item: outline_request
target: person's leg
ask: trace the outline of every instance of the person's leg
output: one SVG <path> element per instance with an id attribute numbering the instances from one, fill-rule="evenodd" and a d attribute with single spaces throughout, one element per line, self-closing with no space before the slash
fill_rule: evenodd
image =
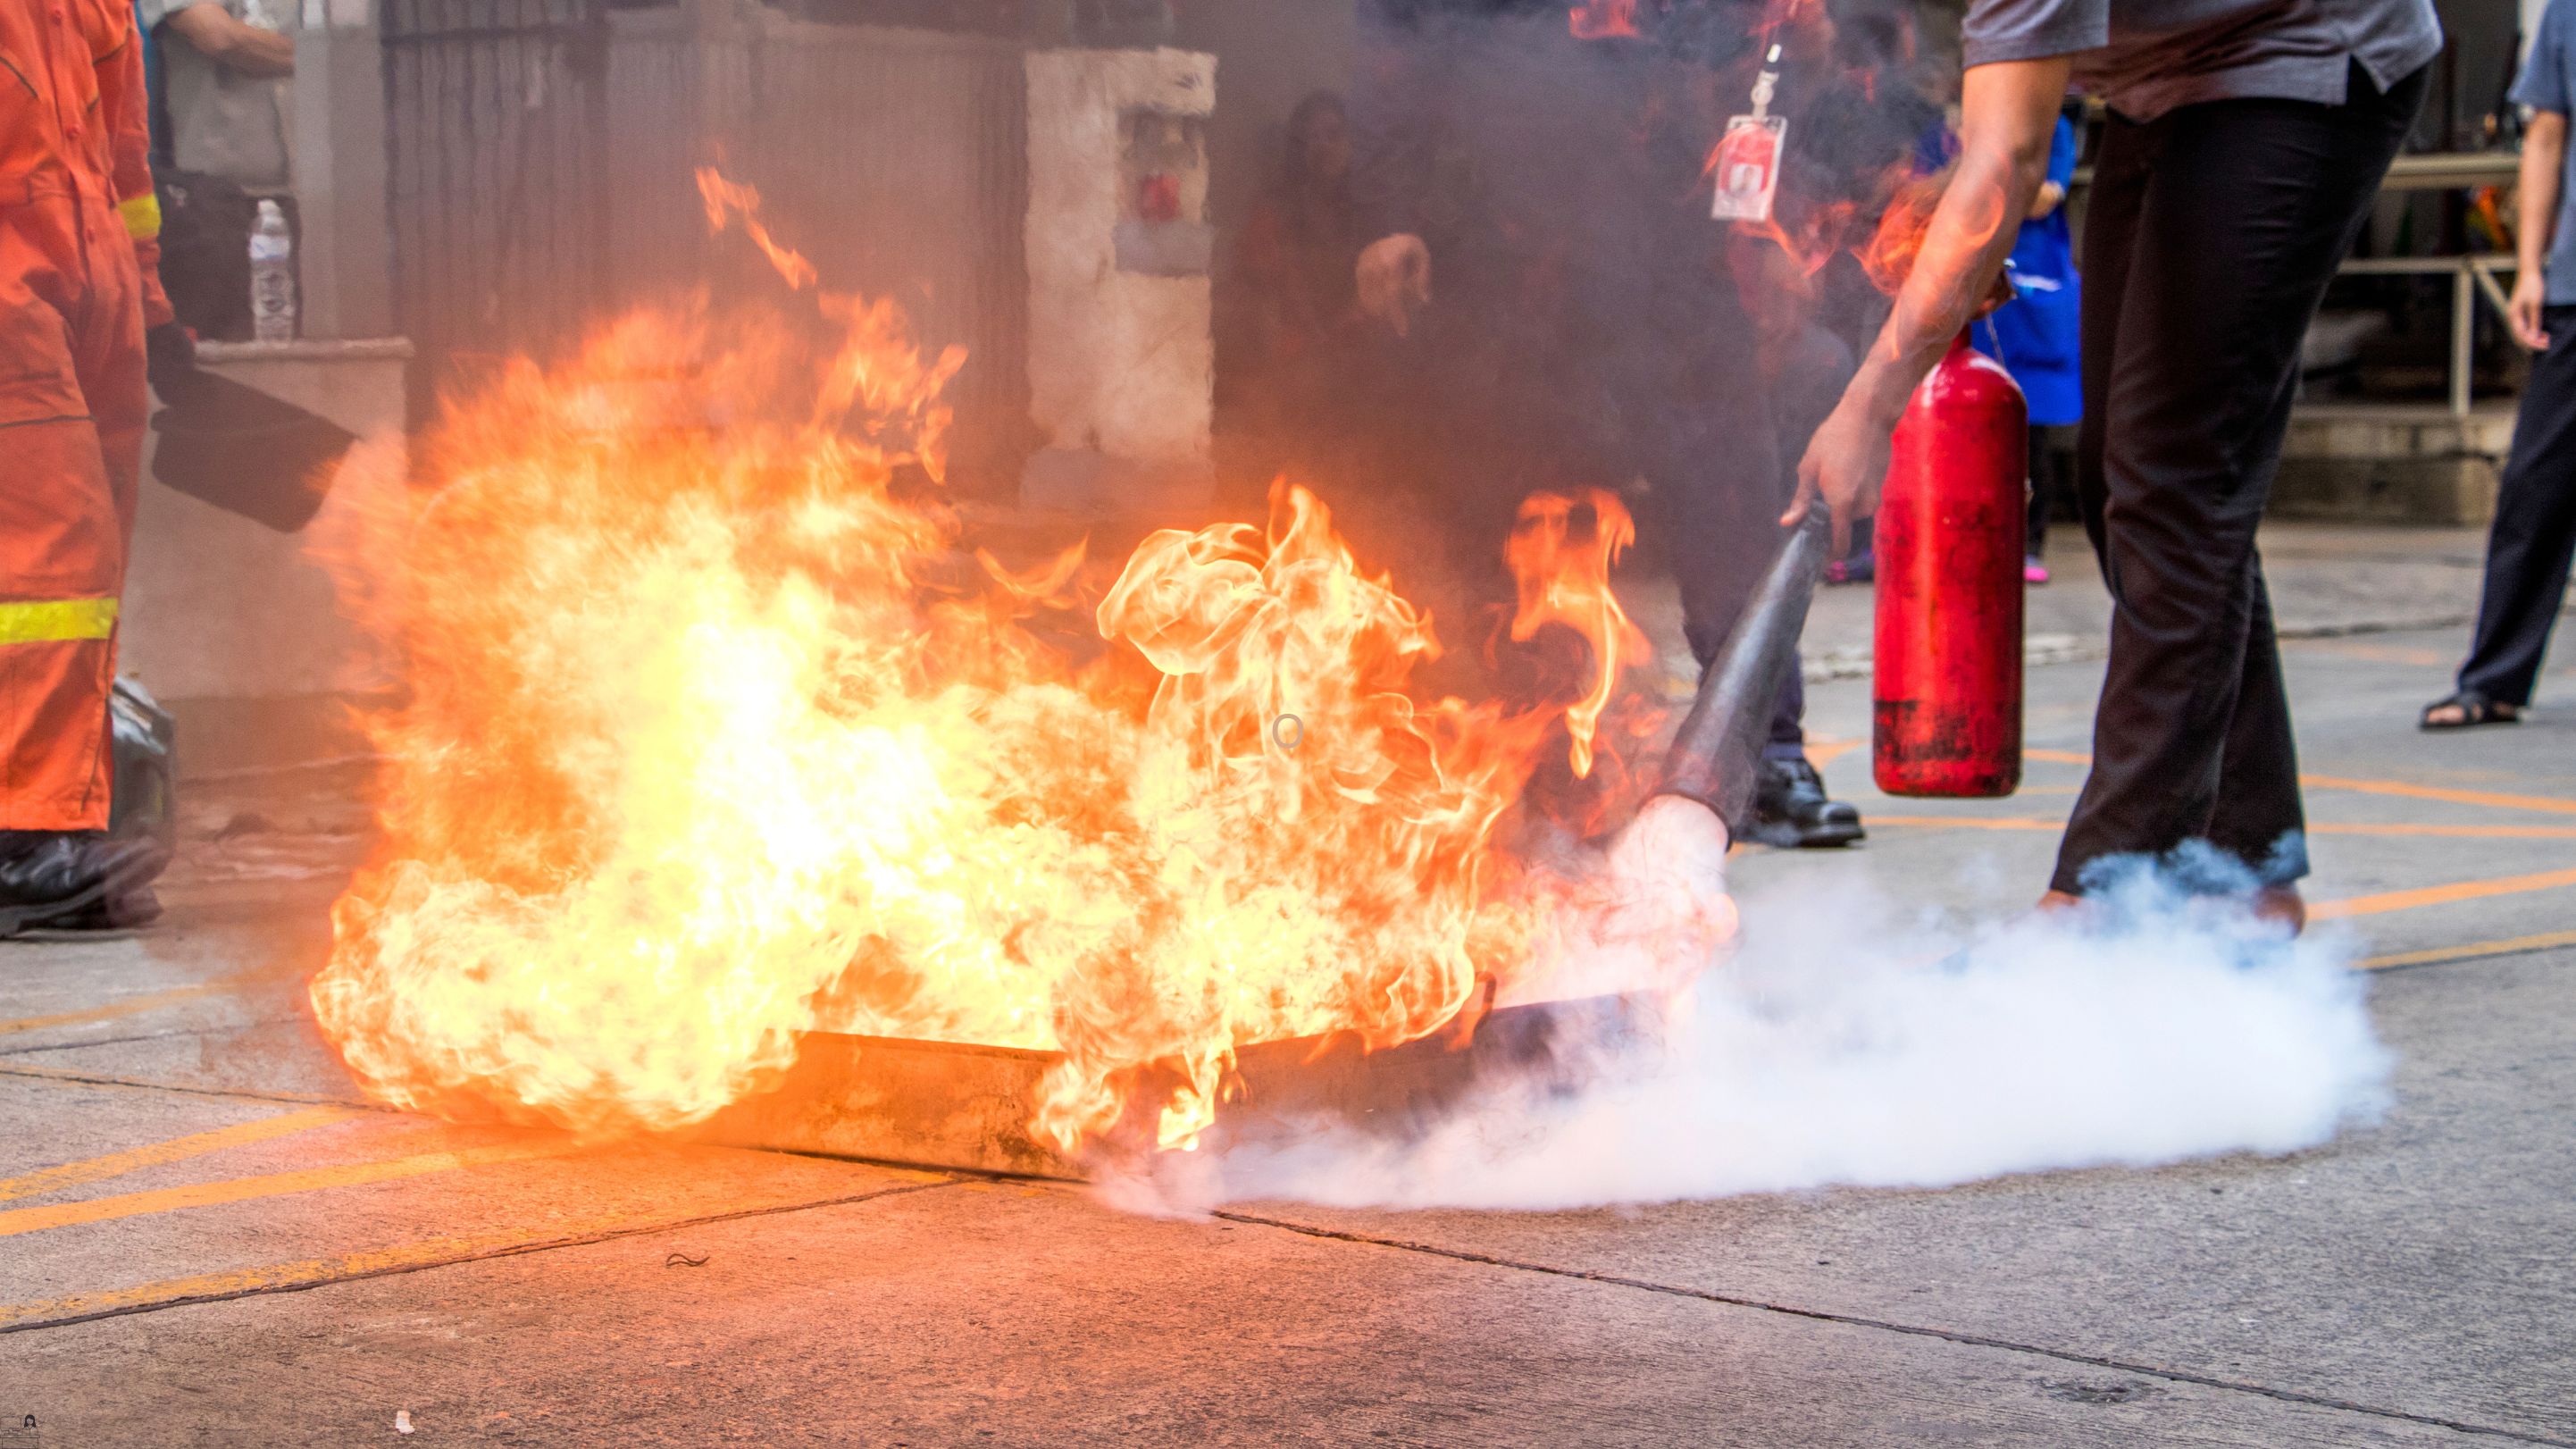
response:
<path id="1" fill-rule="evenodd" d="M 2576 306 L 2546 308 L 2544 319 L 2551 345 L 2535 360 L 2521 404 L 2490 534 L 2481 604 L 2471 649 L 2457 676 L 2459 688 L 2517 708 L 2527 706 L 2568 584 L 2572 549 L 2576 549 Z"/>
<path id="2" fill-rule="evenodd" d="M 1782 426 L 1780 408 L 1765 408 L 1760 393 L 1739 388 L 1735 396 L 1714 403 L 1683 455 L 1672 458 L 1656 478 L 1683 607 L 1686 638 L 1704 677 L 1788 536 L 1776 522 L 1787 495 L 1784 461 L 1803 451 L 1806 439 L 1799 423 Z M 1768 844 L 1793 848 L 1836 847 L 1866 838 L 1857 808 L 1830 799 L 1806 755 L 1803 731 L 1804 685 L 1796 660 L 1774 701 L 1749 821 L 1729 821 L 1730 829 Z M 1828 386 L 1817 380 L 1792 376 L 1785 384 L 1803 390 Z"/>
<path id="3" fill-rule="evenodd" d="M 1773 760 L 1805 760 L 1803 717 L 1805 699 L 1802 671 L 1803 656 L 1793 648 L 1786 676 L 1775 700 L 1764 757 Z"/>
<path id="4" fill-rule="evenodd" d="M 2025 553 L 2035 560 L 2043 555 L 2047 528 L 2050 518 L 2054 478 L 2054 458 L 2048 447 L 2048 428 L 2034 424 L 2028 428 L 2027 465 L 2029 492 L 2027 503 Z"/>
<path id="5" fill-rule="evenodd" d="M 156 874 L 167 855 L 155 842 L 106 840 L 112 783 L 106 742 L 115 632 L 144 407 L 139 296 L 131 246 L 111 211 L 88 216 L 66 199 L 0 209 L 0 451 L 8 458 L 8 486 L 0 489 L 0 937 L 84 911 Z"/>
<path id="6" fill-rule="evenodd" d="M 2062 845 L 2052 889 L 2080 894 L 2088 866 L 2110 856 L 2165 853 L 2194 838 L 2222 843 L 2279 887 L 2305 873 L 2302 854 L 2272 855 L 2302 831 L 2294 748 L 2253 537 L 2275 473 L 2295 387 L 2301 339 L 2422 97 L 2421 73 L 2381 95 L 2356 70 L 2351 101 L 2336 107 L 2272 100 L 2218 102 L 2180 108 L 2153 124 L 2155 165 L 2141 186 L 2102 408 L 2086 424 L 2101 429 L 2099 535 L 2115 615 L 2091 772 Z"/>
<path id="7" fill-rule="evenodd" d="M 2137 230 L 2148 180 L 2153 174 L 2161 134 L 2112 114 L 2106 116 L 2093 184 L 2088 196 L 2082 268 L 2087 281 L 2080 302 L 2080 386 L 2084 414 L 2078 426 L 2073 484 L 2078 517 L 2107 576 L 2105 520 L 2108 492 L 2104 474 L 2108 388 L 2120 334 L 2121 301 L 2127 287 L 2132 238 Z"/>
<path id="8" fill-rule="evenodd" d="M 117 475 L 121 463 L 106 450 L 121 443 L 125 414 L 140 414 L 143 399 L 121 410 L 110 397 L 90 398 L 112 348 L 94 318 L 84 253 L 100 240 L 79 236 L 83 210 L 66 200 L 0 211 L 0 448 L 8 458 L 8 486 L 0 489 L 0 831 L 89 832 L 107 824 L 109 804 L 106 733 L 125 538 Z M 112 239 L 132 272 L 131 246 L 121 234 Z M 139 362 L 139 301 L 134 319 Z"/>

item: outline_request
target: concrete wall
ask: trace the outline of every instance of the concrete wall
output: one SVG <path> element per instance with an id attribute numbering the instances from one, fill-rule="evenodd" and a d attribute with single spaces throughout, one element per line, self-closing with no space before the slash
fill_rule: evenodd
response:
<path id="1" fill-rule="evenodd" d="M 2271 497 L 2274 516 L 2399 524 L 2481 525 L 2492 519 L 2503 464 L 2509 451 L 2514 414 L 2508 407 L 2483 407 L 2465 419 L 2435 411 L 2328 405 L 2305 407 L 2294 414 Z"/>
<path id="2" fill-rule="evenodd" d="M 372 29 L 306 29 L 297 34 L 297 79 L 294 91 L 295 185 L 299 222 L 300 334 L 308 338 L 376 338 L 394 330 L 387 229 L 385 115 L 382 53 Z"/>
<path id="3" fill-rule="evenodd" d="M 338 474 L 321 516 L 302 535 L 283 535 L 152 482 L 150 443 L 121 616 L 120 670 L 141 680 L 181 716 L 186 767 L 192 771 L 324 754 L 347 743 L 339 700 L 393 683 L 376 652 L 338 610 L 330 577 L 307 554 L 307 538 L 330 535 L 335 515 L 346 514 L 367 487 L 404 487 L 403 370 L 411 349 L 400 341 L 206 345 L 202 353 L 209 369 L 324 415 L 366 439 Z"/>
<path id="4" fill-rule="evenodd" d="M 1176 50 L 1037 52 L 1027 57 L 1029 198 L 1024 243 L 1029 273 L 1029 372 L 1031 417 L 1048 444 L 1030 461 L 1024 496 L 1038 506 L 1086 509 L 1142 509 L 1204 499 L 1212 485 L 1213 357 L 1210 277 L 1160 274 L 1123 264 L 1118 239 L 1127 208 L 1122 192 L 1122 116 L 1138 108 L 1181 117 L 1207 117 L 1215 104 L 1215 58 Z M 1183 222 L 1204 220 L 1204 176 L 1184 183 Z"/>

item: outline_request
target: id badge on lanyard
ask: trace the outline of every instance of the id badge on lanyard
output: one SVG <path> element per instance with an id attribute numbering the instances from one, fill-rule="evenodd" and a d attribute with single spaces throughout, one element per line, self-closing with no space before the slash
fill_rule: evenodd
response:
<path id="1" fill-rule="evenodd" d="M 1778 80 L 1779 45 L 1771 46 L 1751 94 L 1752 113 L 1730 118 L 1709 162 L 1709 171 L 1715 183 L 1712 217 L 1721 220 L 1765 222 L 1769 221 L 1785 148 L 1786 119 L 1767 112 Z"/>

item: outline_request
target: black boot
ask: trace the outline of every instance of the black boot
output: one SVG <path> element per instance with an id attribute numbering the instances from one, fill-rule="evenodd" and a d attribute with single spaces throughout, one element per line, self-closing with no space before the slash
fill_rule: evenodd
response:
<path id="1" fill-rule="evenodd" d="M 0 831 L 0 939 L 37 927 L 84 929 L 139 923 L 129 918 L 142 901 L 152 898 L 148 885 L 167 865 L 170 853 L 158 840 L 114 839 L 96 832 Z"/>
<path id="2" fill-rule="evenodd" d="M 1831 848 L 1849 845 L 1866 838 L 1859 814 L 1854 805 L 1829 799 L 1818 773 L 1806 759 L 1779 760 L 1765 759 L 1760 763 L 1750 839 L 1781 848 Z"/>

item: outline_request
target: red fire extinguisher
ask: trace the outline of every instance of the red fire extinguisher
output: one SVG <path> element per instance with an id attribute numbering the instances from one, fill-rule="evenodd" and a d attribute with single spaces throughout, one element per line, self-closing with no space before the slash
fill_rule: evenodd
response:
<path id="1" fill-rule="evenodd" d="M 2025 505 L 2027 482 L 2027 411 L 2022 392 L 2002 366 L 1972 349 L 1964 331 L 1914 394 L 1894 433 L 1891 462 L 1875 524 L 1874 775 L 1881 790 L 1899 796 L 1988 797 L 2010 795 L 2019 783 L 2022 738 Z"/>

